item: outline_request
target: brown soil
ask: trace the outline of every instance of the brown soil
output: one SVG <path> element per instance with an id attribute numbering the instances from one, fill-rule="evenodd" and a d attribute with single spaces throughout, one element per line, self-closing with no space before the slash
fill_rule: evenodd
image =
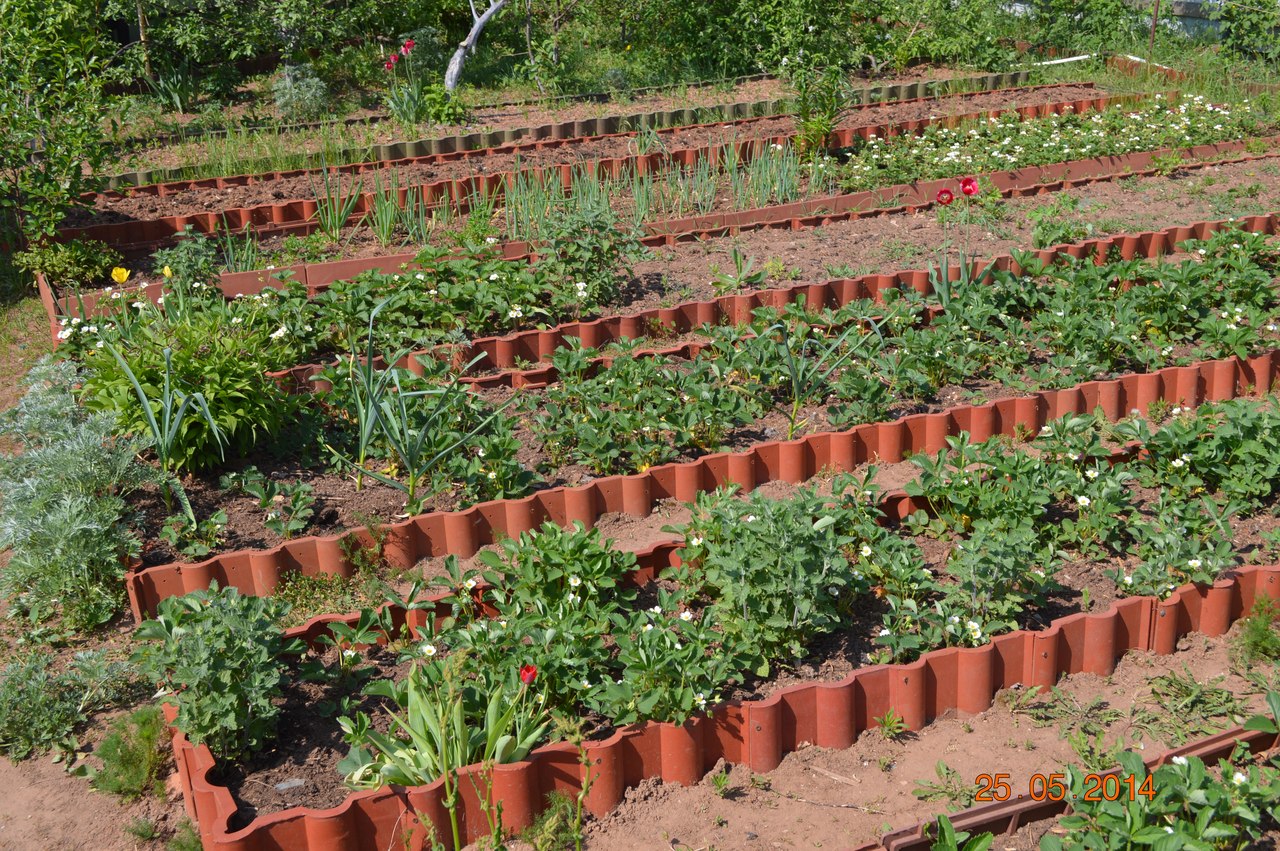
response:
<path id="1" fill-rule="evenodd" d="M 386 698 L 363 696 L 360 690 L 368 679 L 403 679 L 411 664 L 397 662 L 397 653 L 378 646 L 364 651 L 358 666 L 365 671 L 326 683 L 300 682 L 294 669 L 279 701 L 282 710 L 276 726 L 280 733 L 273 745 L 241 765 L 225 760 L 209 780 L 227 785 L 240 805 L 230 829 L 241 829 L 256 817 L 302 805 L 320 809 L 336 806 L 352 793 L 341 782 L 337 765 L 348 752 L 335 718 L 342 716 L 337 704 L 345 697 L 353 697 L 349 713 L 364 712 L 372 717 L 375 729 L 385 733 L 391 725 L 384 709 L 391 703 Z M 332 648 L 317 657 L 313 653 L 309 661 L 321 661 L 331 672 L 337 670 L 337 651 Z"/>
<path id="2" fill-rule="evenodd" d="M 161 781 L 168 780 L 162 794 L 146 794 L 133 802 L 93 788 L 87 779 L 68 774 L 63 763 L 54 763 L 46 753 L 16 764 L 0 757 L 0 787 L 6 791 L 0 798 L 0 849 L 15 851 L 159 851 L 186 819 L 171 759 L 161 770 Z M 70 638 L 48 649 L 55 655 L 51 670 L 63 671 L 77 651 L 103 649 L 111 660 L 124 659 L 129 655 L 133 622 L 120 619 L 92 635 Z M 95 754 L 116 718 L 151 702 L 152 690 L 141 685 L 120 706 L 97 714 L 74 732 L 81 763 L 100 768 L 101 763 Z M 6 664 L 19 653 L 39 647 L 41 642 L 32 640 L 26 620 L 7 618 L 0 622 L 0 647 L 4 648 Z M 145 822 L 153 826 L 158 839 L 144 842 L 128 830 Z M 0 554 L 0 570 L 8 563 L 9 552 Z M 55 622 L 42 624 L 56 634 L 60 625 Z M 161 746 L 168 752 L 167 742 Z"/>
<path id="3" fill-rule="evenodd" d="M 1079 761 L 1057 726 L 1037 726 L 1027 715 L 1009 709 L 1016 691 L 1003 693 L 989 711 L 964 718 L 953 712 L 917 733 L 892 742 L 873 730 L 863 734 L 850 750 L 835 751 L 809 746 L 787 756 L 779 768 L 758 779 L 745 766 L 729 766 L 727 794 L 717 796 L 709 774 L 699 785 L 686 788 L 650 780 L 629 791 L 623 804 L 612 814 L 588 826 L 587 847 L 594 849 L 735 849 L 821 847 L 848 847 L 874 840 L 886 830 L 901 828 L 946 811 L 946 800 L 922 801 L 912 794 L 920 782 L 937 783 L 936 764 L 941 761 L 956 771 L 966 788 L 982 773 L 1007 773 L 1015 793 L 1025 790 L 1033 774 L 1050 772 Z M 1163 711 L 1151 698 L 1148 680 L 1164 673 L 1189 671 L 1200 682 L 1210 682 L 1228 671 L 1228 641 L 1195 635 L 1183 640 L 1176 655 L 1163 657 L 1144 652 L 1129 653 L 1109 678 L 1084 673 L 1063 678 L 1058 687 L 1084 705 L 1097 698 L 1128 716 L 1131 706 Z M 1126 717 L 1108 728 L 1107 743 L 1122 741 L 1153 753 L 1174 744 L 1140 730 Z M 1220 685 L 1247 698 L 1250 710 L 1262 708 L 1261 698 L 1244 679 L 1231 672 Z"/>
<path id="4" fill-rule="evenodd" d="M 402 492 L 366 478 L 362 488 L 357 490 L 353 478 L 317 471 L 284 458 L 265 456 L 257 459 L 256 467 L 271 480 L 286 483 L 302 482 L 311 485 L 316 499 L 312 521 L 303 534 L 310 536 L 332 534 L 370 523 L 387 523 L 403 513 L 406 501 Z M 183 484 L 197 517 L 204 519 L 220 509 L 228 514 L 219 551 L 273 548 L 285 540 L 264 526 L 266 511 L 256 499 L 241 492 L 220 487 L 216 474 L 189 477 Z M 145 565 L 161 564 L 185 560 L 156 535 L 174 511 L 166 507 L 158 488 L 149 486 L 131 497 L 131 504 L 141 514 L 137 524 L 151 533 L 144 543 L 142 557 Z M 449 507 L 451 501 L 447 493 L 439 501 L 439 508 Z"/>
<path id="5" fill-rule="evenodd" d="M 93 791 L 85 779 L 68 775 L 62 765 L 51 763 L 47 757 L 30 759 L 17 765 L 0 758 L 0 783 L 6 791 L 0 799 L 0 849 L 11 851 L 141 851 L 145 849 L 163 850 L 167 839 L 186 817 L 179 797 L 168 801 L 150 795 L 130 804 L 106 793 Z M 160 838 L 150 842 L 139 840 L 127 830 L 142 819 L 154 824 Z"/>
<path id="6" fill-rule="evenodd" d="M 161 197 L 146 193 L 99 196 L 91 211 L 75 212 L 67 223 L 75 226 L 148 219 L 269 204 L 317 197 L 318 179 L 314 176 L 271 181 L 223 189 L 196 189 Z M 434 181 L 608 158 L 634 156 L 637 152 L 635 139 L 610 136 L 556 148 L 543 148 L 517 154 L 497 153 L 440 163 L 390 167 L 378 173 L 383 186 L 394 178 L 400 186 L 414 186 Z M 964 95 L 917 102 L 875 106 L 850 112 L 840 126 L 849 127 L 931 118 L 1018 106 L 1027 106 L 1097 97 L 1105 92 L 1086 85 L 1061 85 L 1032 90 Z M 737 126 L 721 125 L 664 131 L 661 136 L 665 149 L 672 151 L 722 144 L 734 140 L 794 134 L 794 117 L 771 118 Z M 356 179 L 343 179 L 343 187 L 362 185 L 366 191 L 374 190 L 373 178 L 366 175 L 362 184 Z"/>
<path id="7" fill-rule="evenodd" d="M 652 250 L 650 258 L 633 264 L 635 275 L 616 302 L 602 313 L 634 312 L 717 296 L 716 276 L 734 274 L 733 248 L 754 261 L 753 272 L 765 271 L 767 287 L 903 269 L 925 268 L 935 263 L 945 232 L 934 210 L 912 214 L 892 213 L 795 230 L 764 228 Z M 1186 170 L 1173 175 L 1117 179 L 1038 197 L 1006 199 L 998 217 L 976 218 L 967 237 L 971 253 L 987 256 L 1032 247 L 1035 225 L 1028 214 L 1070 198 L 1080 203 L 1071 220 L 1091 227 L 1090 238 L 1155 229 L 1170 225 L 1280 211 L 1280 153 L 1267 159 Z M 406 245 L 381 246 L 366 228 L 351 228 L 339 246 L 331 243 L 323 259 L 371 257 L 414 250 Z M 270 261 L 282 266 L 286 259 L 269 256 L 280 251 L 283 239 L 271 237 L 260 244 Z M 964 242 L 964 228 L 955 225 L 946 234 L 955 246 Z M 136 284 L 160 283 L 156 275 L 141 274 Z"/>
<path id="8" fill-rule="evenodd" d="M 863 218 L 802 230 L 757 229 L 726 237 L 653 250 L 653 258 L 635 264 L 636 276 L 624 296 L 627 313 L 717 297 L 716 274 L 734 274 L 733 249 L 754 260 L 754 270 L 771 272 L 767 287 L 926 267 L 937 264 L 937 251 L 947 237 L 956 245 L 963 239 L 963 229 L 954 226 L 946 233 L 935 211 Z M 1002 220 L 975 220 L 969 237 L 970 250 L 982 258 L 1032 247 L 1036 225 L 1029 215 L 1068 198 L 1080 204 L 1072 219 L 1092 226 L 1090 238 L 1158 229 L 1172 225 L 1280 211 L 1280 158 L 1190 170 L 1170 177 L 1146 177 L 1097 183 L 1045 196 L 1005 200 Z"/>
<path id="9" fill-rule="evenodd" d="M 567 102 L 476 108 L 471 124 L 455 126 L 434 126 L 419 133 L 408 132 L 393 122 L 385 122 L 365 127 L 359 137 L 361 144 L 386 144 L 410 138 L 439 137 L 476 132 L 539 126 L 546 124 L 624 114 L 704 107 L 740 102 L 751 102 L 781 98 L 787 94 L 786 87 L 776 79 L 744 83 L 730 88 L 717 86 L 676 88 L 663 92 L 632 98 L 623 97 L 605 102 Z M 206 161 L 205 144 L 198 140 L 185 143 L 165 145 L 135 151 L 111 168 L 115 170 L 132 169 L 176 168 Z M 971 73 L 942 67 L 920 66 L 895 75 L 866 80 L 866 85 L 887 85 L 928 80 L 944 80 Z M 289 151 L 307 152 L 319 149 L 314 133 L 299 133 L 290 140 Z M 366 109 L 348 117 L 366 117 L 381 110 Z"/>

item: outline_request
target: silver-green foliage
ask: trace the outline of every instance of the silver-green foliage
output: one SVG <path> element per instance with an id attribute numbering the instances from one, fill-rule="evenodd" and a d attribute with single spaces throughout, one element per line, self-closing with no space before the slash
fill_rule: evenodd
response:
<path id="1" fill-rule="evenodd" d="M 33 369 L 27 380 L 31 389 L 17 407 L 0 420 L 0 433 L 22 446 L 20 453 L 0 458 L 0 495 L 4 500 L 0 518 L 0 547 L 12 549 L 12 559 L 0 578 L 0 591 L 17 610 L 38 621 L 60 614 L 72 629 L 88 629 L 106 622 L 117 612 L 122 597 L 123 558 L 137 550 L 137 541 L 124 520 L 127 508 L 124 496 L 150 479 L 150 471 L 135 460 L 141 444 L 113 435 L 114 419 L 108 415 L 85 414 L 70 391 L 78 376 L 72 365 L 44 360 Z"/>
<path id="2" fill-rule="evenodd" d="M 110 660 L 103 650 L 78 652 L 64 670 L 54 672 L 54 655 L 45 649 L 16 654 L 0 671 L 0 752 L 15 761 L 52 749 L 71 754 L 77 749 L 73 731 L 90 713 L 107 707 L 124 698 L 131 688 L 132 670 L 128 663 Z"/>

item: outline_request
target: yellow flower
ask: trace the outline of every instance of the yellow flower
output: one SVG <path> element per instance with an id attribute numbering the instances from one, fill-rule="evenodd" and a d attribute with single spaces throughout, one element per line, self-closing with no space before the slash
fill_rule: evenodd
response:
<path id="1" fill-rule="evenodd" d="M 171 278 L 173 273 L 170 267 L 167 265 L 163 267 L 162 272 L 163 277 L 167 278 Z"/>
<path id="2" fill-rule="evenodd" d="M 111 273 L 112 280 L 119 284 L 124 284 L 130 276 L 130 271 L 121 267 L 114 267 Z"/>

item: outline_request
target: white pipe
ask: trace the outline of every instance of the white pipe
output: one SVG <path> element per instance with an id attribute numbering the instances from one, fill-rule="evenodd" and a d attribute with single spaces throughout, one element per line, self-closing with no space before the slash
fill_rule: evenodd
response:
<path id="1" fill-rule="evenodd" d="M 1033 64 L 1037 66 L 1045 66 L 1062 64 L 1076 62 L 1095 58 L 1098 54 L 1087 54 L 1072 57 L 1056 59 L 1034 63 Z"/>
<path id="2" fill-rule="evenodd" d="M 1152 67 L 1168 71 L 1175 71 L 1173 68 L 1149 61 L 1140 57 L 1124 54 L 1122 54 L 1123 57 L 1143 64 L 1151 65 Z"/>

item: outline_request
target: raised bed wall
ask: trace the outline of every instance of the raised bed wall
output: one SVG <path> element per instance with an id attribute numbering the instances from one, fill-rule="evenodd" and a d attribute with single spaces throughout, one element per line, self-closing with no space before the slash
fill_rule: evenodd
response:
<path id="1" fill-rule="evenodd" d="M 95 239 L 122 250 L 143 251 L 164 245 L 190 226 L 197 233 L 212 234 L 223 228 L 238 232 L 248 228 L 261 237 L 309 233 L 315 229 L 316 199 L 297 199 L 273 204 L 64 229 L 58 232 L 60 240 Z M 738 163 L 747 163 L 770 145 L 786 143 L 795 137 L 787 134 L 643 155 L 610 158 L 521 170 L 520 174 L 544 181 L 558 182 L 567 190 L 572 187 L 574 174 L 588 171 L 604 178 L 616 178 L 628 174 L 656 173 L 677 167 L 688 167 L 705 158 L 718 166 L 725 160 L 727 146 L 734 148 Z M 1145 95 L 1105 96 L 1033 106 L 991 110 L 930 119 L 842 128 L 831 135 L 834 147 L 849 147 L 855 139 L 915 134 L 932 125 L 954 126 L 960 123 L 1016 113 L 1025 119 L 1075 112 L 1101 110 L 1115 104 L 1145 101 Z M 476 173 L 472 175 L 400 188 L 402 204 L 410 190 L 420 192 L 423 202 L 429 206 L 447 204 L 465 212 L 468 198 L 477 193 L 500 197 L 518 172 Z M 372 208 L 373 192 L 362 192 L 352 216 L 356 221 Z"/>
<path id="2" fill-rule="evenodd" d="M 998 691 L 1015 685 L 1049 687 L 1063 675 L 1084 672 L 1107 676 L 1126 652 L 1138 650 L 1169 654 L 1186 633 L 1220 636 L 1261 597 L 1280 598 L 1280 566 L 1244 567 L 1209 587 L 1183 586 L 1167 600 L 1139 596 L 1115 602 L 1104 614 L 1076 614 L 1057 619 L 1045 631 L 1019 631 L 995 637 L 985 647 L 936 649 L 912 663 L 864 667 L 835 683 L 800 683 L 756 701 L 726 703 L 682 725 L 653 722 L 622 727 L 607 739 L 585 744 L 592 780 L 585 807 L 596 816 L 604 816 L 621 802 L 626 790 L 651 777 L 688 786 L 697 782 L 721 759 L 763 773 L 777 768 L 785 755 L 807 743 L 834 749 L 847 748 L 891 708 L 914 730 L 949 711 L 976 714 L 987 709 Z M 204 847 L 210 851 L 368 851 L 393 847 L 426 849 L 429 835 L 449 835 L 442 785 L 355 792 L 337 807 L 324 811 L 296 808 L 258 818 L 236 833 L 227 830 L 237 807 L 228 790 L 208 778 L 217 765 L 206 746 L 195 746 L 175 732 L 172 741 L 188 814 L 198 825 Z M 575 795 L 584 779 L 578 753 L 572 745 L 561 743 L 537 748 L 526 761 L 494 767 L 491 774 L 493 799 L 502 803 L 504 825 L 516 831 L 532 823 L 552 791 Z M 475 765 L 459 773 L 476 781 L 458 783 L 460 819 L 468 842 L 488 834 L 488 825 L 475 789 L 485 786 L 486 771 Z M 984 813 L 984 825 L 1005 818 L 1015 801 Z M 909 832 L 892 848 L 925 847 L 907 843 Z M 1216 738 L 1204 748 L 1222 747 L 1222 736 Z"/>
<path id="3" fill-rule="evenodd" d="M 607 135 L 648 127 L 659 129 L 695 124 L 716 115 L 719 120 L 732 120 L 788 113 L 792 107 L 789 98 L 739 102 L 716 106 L 636 113 L 546 124 L 528 127 L 410 140 L 350 149 L 338 153 L 339 160 L 350 163 L 384 161 L 503 147 L 519 141 L 538 142 Z M 1024 84 L 1030 75 L 1027 70 L 946 80 L 873 86 L 854 92 L 852 102 L 861 105 L 879 102 L 934 97 L 953 92 L 985 91 Z M 153 169 L 108 176 L 105 180 L 110 190 L 184 179 L 188 172 L 183 169 Z M 250 169 L 269 174 L 270 163 L 264 160 Z M 745 83 L 770 76 L 759 75 L 739 80 Z"/>

